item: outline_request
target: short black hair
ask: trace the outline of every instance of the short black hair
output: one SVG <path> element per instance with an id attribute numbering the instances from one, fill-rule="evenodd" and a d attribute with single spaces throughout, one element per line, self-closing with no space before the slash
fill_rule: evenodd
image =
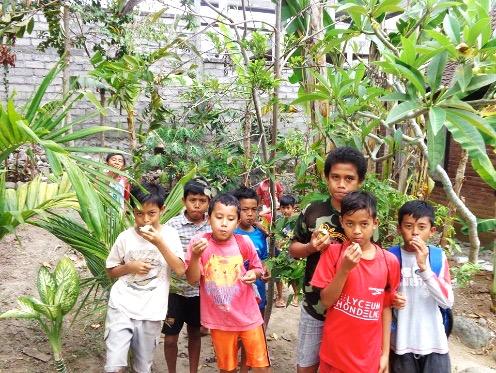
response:
<path id="1" fill-rule="evenodd" d="M 281 197 L 279 201 L 281 207 L 286 206 L 295 206 L 297 202 L 294 196 L 286 194 Z"/>
<path id="2" fill-rule="evenodd" d="M 116 156 L 116 155 L 121 156 L 123 160 L 124 166 L 126 165 L 126 160 L 123 154 L 119 153 L 109 153 L 108 155 L 107 153 L 106 159 L 106 163 L 108 163 L 111 157 Z"/>
<path id="3" fill-rule="evenodd" d="M 132 185 L 130 193 L 131 194 L 130 203 L 131 207 L 135 208 L 146 203 L 151 203 L 156 205 L 161 209 L 164 205 L 165 201 L 167 197 L 167 192 L 163 187 L 158 184 L 150 183 L 143 183 L 140 185 Z"/>
<path id="4" fill-rule="evenodd" d="M 202 177 L 195 177 L 187 182 L 184 186 L 183 191 L 183 197 L 186 198 L 190 194 L 199 194 L 207 196 L 210 200 L 212 197 L 212 190 L 207 180 Z"/>
<path id="5" fill-rule="evenodd" d="M 416 220 L 417 220 L 423 217 L 428 217 L 432 227 L 434 226 L 435 218 L 435 212 L 433 206 L 428 203 L 428 202 L 420 200 L 414 200 L 406 202 L 399 210 L 398 213 L 398 224 L 401 225 L 404 215 L 410 215 Z"/>
<path id="6" fill-rule="evenodd" d="M 376 198 L 370 193 L 362 191 L 356 191 L 347 194 L 341 202 L 341 217 L 352 214 L 359 210 L 367 210 L 371 216 L 375 219 L 377 216 L 377 205 Z"/>
<path id="7" fill-rule="evenodd" d="M 240 187 L 232 192 L 232 195 L 238 199 L 240 201 L 244 199 L 256 199 L 258 205 L 259 201 L 259 197 L 254 189 L 246 187 L 247 186 L 240 186 Z"/>
<path id="8" fill-rule="evenodd" d="M 360 183 L 365 179 L 365 175 L 367 170 L 367 163 L 365 158 L 361 152 L 356 149 L 349 147 L 338 147 L 329 152 L 326 159 L 324 167 L 324 174 L 326 178 L 328 178 L 332 167 L 337 164 L 350 164 L 355 165 L 359 179 Z"/>
<path id="9" fill-rule="evenodd" d="M 220 194 L 216 196 L 210 201 L 208 211 L 208 216 L 210 217 L 214 209 L 216 203 L 220 203 L 226 206 L 232 206 L 236 207 L 238 218 L 239 219 L 241 210 L 239 201 L 233 194 L 229 193 L 223 193 L 225 194 Z"/>

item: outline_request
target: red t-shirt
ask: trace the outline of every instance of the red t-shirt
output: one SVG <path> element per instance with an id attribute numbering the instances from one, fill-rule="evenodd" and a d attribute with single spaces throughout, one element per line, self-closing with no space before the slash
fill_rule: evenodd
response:
<path id="1" fill-rule="evenodd" d="M 400 270 L 398 261 L 394 255 L 378 247 L 374 259 L 368 260 L 362 259 L 355 268 L 351 270 L 338 300 L 327 312 L 324 325 L 320 356 L 321 360 L 337 369 L 347 372 L 362 373 L 378 373 L 382 344 L 382 312 L 384 306 L 389 306 L 391 301 L 391 294 L 395 293 L 400 281 Z M 323 289 L 331 283 L 341 263 L 344 250 L 350 243 L 346 242 L 342 244 L 332 244 L 322 253 L 311 282 L 312 286 Z"/>
<path id="2" fill-rule="evenodd" d="M 260 183 L 256 189 L 256 194 L 260 197 L 262 204 L 268 207 L 272 206 L 271 205 L 271 199 L 269 187 L 269 181 L 270 180 L 266 179 L 261 182 Z M 275 185 L 275 189 L 277 202 L 281 197 L 284 189 L 281 183 L 280 182 L 276 182 Z"/>

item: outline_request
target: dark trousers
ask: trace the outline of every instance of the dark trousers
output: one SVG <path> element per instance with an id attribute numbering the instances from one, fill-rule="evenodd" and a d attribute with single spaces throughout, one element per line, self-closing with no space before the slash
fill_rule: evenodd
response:
<path id="1" fill-rule="evenodd" d="M 398 355 L 391 351 L 390 358 L 390 369 L 391 373 L 451 373 L 451 367 L 449 354 L 441 354 L 433 353 L 426 355 L 418 355 L 411 353 L 400 355 Z"/>

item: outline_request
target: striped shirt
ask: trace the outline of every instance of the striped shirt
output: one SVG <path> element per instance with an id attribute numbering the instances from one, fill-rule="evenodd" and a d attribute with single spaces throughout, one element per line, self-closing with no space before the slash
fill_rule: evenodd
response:
<path id="1" fill-rule="evenodd" d="M 184 253 L 186 255 L 188 245 L 192 237 L 200 233 L 212 232 L 206 216 L 204 221 L 198 224 L 192 223 L 185 215 L 186 211 L 184 209 L 179 215 L 169 220 L 169 221 L 165 224 L 176 229 L 179 235 Z M 185 297 L 190 297 L 199 296 L 199 287 L 197 283 L 193 286 L 188 283 L 185 276 L 179 276 L 172 272 L 171 278 L 170 293 L 181 295 Z"/>

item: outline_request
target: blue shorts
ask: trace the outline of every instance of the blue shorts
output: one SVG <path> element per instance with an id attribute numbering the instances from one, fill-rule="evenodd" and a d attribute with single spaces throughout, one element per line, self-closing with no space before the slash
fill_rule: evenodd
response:
<path id="1" fill-rule="evenodd" d="M 265 309 L 267 303 L 266 290 L 266 284 L 263 280 L 259 279 L 257 279 L 255 283 L 261 299 L 260 303 L 258 305 L 261 310 Z"/>

